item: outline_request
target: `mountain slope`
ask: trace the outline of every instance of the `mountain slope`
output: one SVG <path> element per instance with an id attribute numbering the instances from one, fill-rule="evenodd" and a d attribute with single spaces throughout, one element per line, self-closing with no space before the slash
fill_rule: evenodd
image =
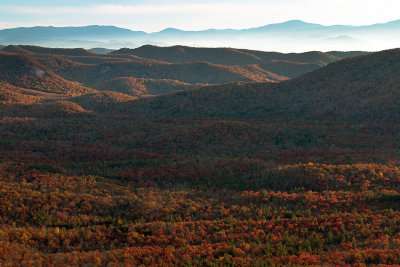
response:
<path id="1" fill-rule="evenodd" d="M 360 51 L 328 51 L 330 52 L 326 52 L 326 53 L 336 57 L 343 58 L 352 57 L 356 56 L 365 55 L 369 53 L 370 52 Z"/>
<path id="2" fill-rule="evenodd" d="M 67 116 L 73 116 L 90 115 L 91 113 L 83 108 L 79 105 L 75 103 L 68 101 L 51 101 L 53 102 L 37 103 L 8 103 L 4 105 L 0 101 L 0 105 L 2 109 L 2 116 L 7 117 L 19 117 L 42 118 L 46 119 L 50 117 L 53 118 L 64 118 Z"/>
<path id="3" fill-rule="evenodd" d="M 184 63 L 196 61 L 206 61 L 214 64 L 231 65 L 245 65 L 261 63 L 261 61 L 258 57 L 236 49 L 228 48 L 198 48 L 183 46 L 161 47 L 149 45 L 147 45 L 134 49 L 121 49 L 113 52 L 110 54 L 130 54 L 142 57 L 173 63 Z"/>
<path id="4" fill-rule="evenodd" d="M 84 85 L 104 91 L 113 91 L 135 95 L 160 94 L 178 90 L 185 90 L 209 84 L 217 84 L 235 81 L 255 81 L 280 82 L 288 78 L 266 70 L 257 64 L 240 66 L 236 65 L 230 66 L 213 64 L 205 61 L 191 62 L 173 64 L 153 59 L 149 59 L 130 54 L 123 54 L 119 51 L 109 55 L 101 55 L 82 49 L 70 49 L 48 48 L 33 46 L 7 46 L 4 53 L 16 58 L 24 56 L 35 64 L 42 65 L 34 68 L 41 70 L 46 69 L 39 78 L 47 78 L 64 79 L 84 84 Z M 32 77 L 28 75 L 22 79 L 10 76 L 8 82 L 17 86 L 31 88 L 32 84 L 28 84 L 27 79 Z M 43 85 L 43 88 L 35 87 L 44 90 L 55 91 L 54 85 Z M 10 74 L 18 70 L 12 68 L 8 70 Z M 199 52 L 207 54 L 207 50 L 195 50 Z M 22 74 L 13 74 L 17 76 Z"/>
<path id="5" fill-rule="evenodd" d="M 110 90 L 126 94 L 135 96 L 146 95 L 157 95 L 174 91 L 183 90 L 187 90 L 191 89 L 195 87 L 199 87 L 202 85 L 197 85 L 181 82 L 176 80 L 166 79 L 148 79 L 144 78 L 124 77 L 120 77 L 118 78 L 114 78 L 100 83 L 95 87 L 99 90 Z"/>
<path id="6" fill-rule="evenodd" d="M 58 58 L 40 59 L 43 64 L 56 71 L 58 74 L 67 79 L 81 82 L 89 86 L 95 86 L 100 82 L 122 77 L 129 77 L 151 79 L 169 79 L 191 84 L 196 84 L 201 83 L 206 84 L 225 83 L 235 81 L 263 81 L 274 82 L 283 80 L 287 78 L 269 72 L 257 67 L 242 67 L 236 66 L 232 67 L 221 65 L 217 65 L 206 62 L 194 62 L 178 64 L 142 62 L 132 60 L 128 61 L 112 62 L 101 64 L 81 64 L 64 59 Z"/>
<path id="7" fill-rule="evenodd" d="M 114 51 L 110 54 L 128 54 L 135 55 L 140 57 L 153 59 L 173 63 L 181 63 L 197 61 L 206 61 L 214 64 L 231 65 L 243 65 L 258 64 L 275 60 L 294 61 L 292 62 L 307 63 L 325 65 L 346 57 L 358 55 L 363 52 L 352 52 L 348 55 L 344 52 L 337 56 L 333 55 L 334 52 L 326 53 L 316 51 L 303 53 L 288 53 L 268 52 L 251 50 L 227 48 L 199 48 L 183 46 L 161 47 L 150 45 L 146 45 L 135 49 L 128 49 L 126 48 Z"/>
<path id="8" fill-rule="evenodd" d="M 325 53 L 316 51 L 303 53 L 291 53 L 287 54 L 283 53 L 227 48 L 198 48 L 182 46 L 162 47 L 146 45 L 135 49 L 128 49 L 126 48 L 114 51 L 111 54 L 116 56 L 125 54 L 130 55 L 173 63 L 184 63 L 196 61 L 206 61 L 215 64 L 219 64 L 231 66 L 240 65 L 240 66 L 257 64 L 267 71 L 278 74 L 280 76 L 293 78 L 310 71 L 314 70 L 331 63 L 348 57 L 362 54 L 365 52 L 335 52 Z"/>
<path id="9" fill-rule="evenodd" d="M 98 54 L 108 54 L 116 50 L 113 49 L 101 48 L 92 48 L 88 50 Z"/>
<path id="10" fill-rule="evenodd" d="M 140 112 L 157 116 L 180 116 L 203 117 L 240 118 L 254 118 L 274 121 L 281 120 L 314 120 L 335 121 L 339 120 L 356 121 L 399 120 L 400 114 L 400 48 L 347 59 L 329 65 L 325 67 L 292 80 L 277 84 L 263 83 L 242 83 L 205 87 L 201 89 L 171 94 L 141 100 L 130 103 L 132 112 Z"/>
<path id="11" fill-rule="evenodd" d="M 106 55 L 100 55 L 84 49 L 73 49 L 47 48 L 35 46 L 17 46 L 13 45 L 5 47 L 3 53 L 15 58 L 25 55 L 25 59 L 20 62 L 27 61 L 33 67 L 11 68 L 7 70 L 11 77 L 2 79 L 16 86 L 52 92 L 72 93 L 74 94 L 88 92 L 79 83 L 103 91 L 113 91 L 134 96 L 143 95 L 153 95 L 166 93 L 179 90 L 185 90 L 206 85 L 236 82 L 280 82 L 293 78 L 341 59 L 340 57 L 321 52 L 293 53 L 289 54 L 248 50 L 242 50 L 226 48 L 198 48 L 178 46 L 169 47 L 144 46 L 137 49 L 122 49 Z M 356 55 L 360 52 L 335 52 L 343 57 Z M 21 70 L 28 70 L 29 75 L 22 74 Z M 219 64 L 198 60 L 208 60 Z"/>
<path id="12" fill-rule="evenodd" d="M 66 99 L 67 100 L 80 106 L 87 110 L 93 110 L 97 112 L 106 112 L 111 104 L 119 104 L 128 101 L 136 99 L 135 97 L 129 95 L 123 94 L 116 92 L 105 91 L 103 92 L 99 92 L 91 93 Z"/>
<path id="13" fill-rule="evenodd" d="M 133 75 L 134 77 L 160 79 L 173 79 L 188 83 L 224 83 L 234 81 L 256 81 L 260 79 L 267 79 L 268 73 L 266 72 L 264 77 L 260 78 L 248 73 L 243 73 L 240 68 L 233 68 L 221 65 L 216 65 L 206 62 L 194 62 L 178 64 L 146 64 L 139 62 L 124 62 L 120 63 L 113 63 L 94 66 L 90 69 L 93 74 L 98 71 L 103 72 L 104 77 L 112 78 L 117 76 L 122 77 Z"/>
<path id="14" fill-rule="evenodd" d="M 64 79 L 57 75 L 51 70 L 33 58 L 25 55 L 19 55 L 0 52 L 0 81 L 6 82 L 12 85 L 25 88 L 48 92 L 74 94 L 80 94 L 92 91 L 94 90 L 84 87 L 76 82 L 72 82 Z"/>
<path id="15" fill-rule="evenodd" d="M 91 56 L 96 55 L 95 53 L 81 48 L 68 49 L 66 48 L 51 48 L 36 46 L 24 45 L 14 46 L 16 45 L 11 45 L 3 48 L 2 51 L 11 53 L 26 54 L 32 55 L 35 54 L 50 54 L 55 55 L 76 56 Z"/>
<path id="16" fill-rule="evenodd" d="M 260 64 L 258 65 L 263 69 L 268 70 L 281 76 L 291 78 L 295 78 L 303 74 L 320 68 L 326 65 L 324 64 L 318 63 L 306 63 L 290 61 L 282 60 L 271 60 L 271 61 Z"/>

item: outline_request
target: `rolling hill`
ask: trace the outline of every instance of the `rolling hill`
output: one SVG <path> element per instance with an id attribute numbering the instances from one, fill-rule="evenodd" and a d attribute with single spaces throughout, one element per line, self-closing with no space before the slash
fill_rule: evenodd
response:
<path id="1" fill-rule="evenodd" d="M 173 63 L 184 63 L 198 61 L 206 61 L 214 64 L 229 65 L 247 65 L 260 63 L 263 61 L 256 56 L 236 49 L 226 48 L 198 48 L 182 46 L 165 47 L 161 47 L 149 45 L 147 45 L 134 49 L 127 49 L 127 48 L 114 51 L 110 54 L 128 54 L 135 55 L 140 57 L 153 59 Z"/>
<path id="2" fill-rule="evenodd" d="M 0 81 L 8 83 L 15 86 L 42 91 L 55 93 L 68 94 L 81 94 L 89 92 L 94 90 L 85 87 L 74 81 L 69 81 L 64 79 L 57 75 L 51 70 L 33 58 L 25 55 L 19 55 L 2 52 L 0 52 Z"/>
<path id="3" fill-rule="evenodd" d="M 244 65 L 259 64 L 274 61 L 274 60 L 283 61 L 303 63 L 318 64 L 322 66 L 347 57 L 356 56 L 364 54 L 366 52 L 351 51 L 353 52 L 344 52 L 334 51 L 325 53 L 316 51 L 303 53 L 288 53 L 268 52 L 252 50 L 225 48 L 201 48 L 182 46 L 162 47 L 150 45 L 145 45 L 138 48 L 132 49 L 125 48 L 113 51 L 111 54 L 124 54 L 135 55 L 144 58 L 154 59 L 171 63 L 181 63 L 197 61 L 206 61 L 214 64 L 231 65 Z"/>
<path id="4" fill-rule="evenodd" d="M 2 51 L 11 53 L 24 54 L 32 55 L 37 54 L 48 54 L 55 55 L 76 56 L 91 56 L 95 55 L 95 53 L 82 48 L 75 48 L 71 49 L 63 48 L 49 48 L 37 46 L 21 45 L 18 46 L 12 45 L 3 48 Z"/>
<path id="5" fill-rule="evenodd" d="M 97 112 L 107 112 L 107 111 L 111 105 L 121 103 L 128 101 L 136 99 L 135 97 L 125 94 L 115 92 L 105 91 L 100 92 L 96 92 L 70 98 L 66 98 L 67 101 L 74 103 L 78 105 L 86 110 L 89 110 Z"/>
<path id="6" fill-rule="evenodd" d="M 182 46 L 162 47 L 146 45 L 135 49 L 129 49 L 125 48 L 117 50 L 111 53 L 116 55 L 121 54 L 134 55 L 143 58 L 147 58 L 172 63 L 184 63 L 196 61 L 206 61 L 211 63 L 230 66 L 257 65 L 270 72 L 278 74 L 280 76 L 292 78 L 296 77 L 306 72 L 314 70 L 331 63 L 346 58 L 361 55 L 367 53 L 358 51 L 346 52 L 331 52 L 325 53 L 316 51 L 303 53 L 287 53 L 269 52 L 250 50 L 226 48 L 198 48 Z"/>
<path id="7" fill-rule="evenodd" d="M 347 57 L 345 53 L 342 56 L 344 57 L 339 57 L 331 55 L 331 54 L 318 51 L 314 51 L 302 53 L 285 53 L 269 52 L 249 50 L 241 50 L 252 54 L 260 58 L 265 62 L 269 62 L 273 60 L 287 61 L 303 63 L 317 64 L 323 66 L 341 59 Z"/>
<path id="8" fill-rule="evenodd" d="M 25 89 L 10 85 L 9 83 L 4 82 L 0 82 L 0 102 L 15 103 L 33 103 L 38 102 L 42 99 L 39 94 L 35 94 L 39 92 L 37 91 L 31 90 L 36 93 L 34 94 L 30 93 L 29 89 Z"/>
<path id="9" fill-rule="evenodd" d="M 116 61 L 110 60 L 106 63 L 98 64 L 88 64 L 78 63 L 65 58 L 53 58 L 38 59 L 42 64 L 53 70 L 59 75 L 69 80 L 77 81 L 94 88 L 99 88 L 106 89 L 102 83 L 104 82 L 109 86 L 111 81 L 118 82 L 115 79 L 123 77 L 130 77 L 142 79 L 152 79 L 152 84 L 155 85 L 155 80 L 160 80 L 158 87 L 162 86 L 166 82 L 163 80 L 174 80 L 178 83 L 194 84 L 210 84 L 223 83 L 235 81 L 259 81 L 278 82 L 287 79 L 256 66 L 231 66 L 217 65 L 206 62 L 192 62 L 188 63 L 174 64 L 159 62 L 151 62 L 131 60 L 124 60 Z M 112 87 L 106 90 L 113 90 Z M 134 86 L 131 90 L 136 90 Z"/>
<path id="10" fill-rule="evenodd" d="M 275 151 L 302 149 L 301 156 L 313 150 L 320 159 L 322 148 L 333 147 L 337 154 L 329 154 L 325 160 L 332 162 L 341 162 L 342 149 L 352 147 L 351 157 L 370 157 L 370 152 L 353 152 L 354 149 L 362 151 L 362 144 L 366 142 L 366 136 L 370 136 L 371 147 L 382 148 L 381 136 L 386 136 L 385 147 L 396 138 L 392 123 L 400 119 L 398 104 L 400 97 L 398 93 L 400 52 L 396 49 L 341 60 L 296 78 L 278 83 L 259 82 L 251 77 L 259 71 L 261 75 L 273 75 L 260 70 L 258 65 L 238 66 L 225 66 L 202 62 L 186 63 L 138 62 L 131 60 L 98 64 L 85 64 L 72 61 L 61 56 L 33 58 L 29 56 L 2 53 L 2 101 L 10 110 L 8 114 L 16 114 L 21 105 L 34 104 L 39 106 L 46 101 L 63 103 L 67 101 L 78 105 L 84 109 L 79 112 L 95 116 L 99 125 L 113 123 L 119 129 L 138 127 L 140 133 L 124 137 L 121 146 L 181 157 L 185 155 L 218 155 L 223 156 L 264 154 L 276 160 Z M 46 82 L 50 79 L 61 83 L 70 80 L 79 81 L 102 91 L 91 91 L 78 97 L 57 97 L 38 92 L 46 90 L 36 88 L 25 81 L 38 79 L 43 86 L 52 89 Z M 225 78 L 228 83 L 203 86 L 197 82 L 224 82 Z M 86 129 L 83 136 L 90 136 L 90 129 Z M 118 135 L 109 136 L 110 140 L 116 139 Z M 44 81 L 40 80 L 42 75 L 49 78 Z M 153 97 L 134 97 L 161 94 Z M 78 107 L 70 107 L 78 112 Z M 58 92 L 53 89 L 46 92 Z M 235 78 L 240 81 L 232 83 Z M 28 95 L 34 96 L 30 101 Z M 73 134 L 67 131 L 66 135 Z"/>
<path id="11" fill-rule="evenodd" d="M 217 65 L 206 62 L 194 62 L 178 64 L 149 64 L 131 61 L 132 62 L 111 63 L 96 65 L 88 67 L 82 66 L 82 71 L 87 71 L 84 79 L 92 79 L 93 81 L 99 77 L 98 74 L 101 73 L 103 79 L 109 79 L 117 77 L 127 77 L 131 76 L 139 78 L 166 79 L 171 79 L 189 83 L 224 83 L 234 81 L 255 81 L 266 80 L 270 81 L 276 76 L 271 76 L 268 72 L 263 70 L 261 76 L 257 73 L 246 72 L 244 68 L 238 67 L 235 68 L 221 65 Z"/>
<path id="12" fill-rule="evenodd" d="M 146 95 L 158 95 L 175 91 L 186 90 L 192 89 L 196 87 L 201 87 L 202 85 L 191 84 L 169 79 L 148 79 L 144 78 L 124 77 L 117 78 L 113 78 L 100 83 L 95 87 L 99 90 L 110 90 L 111 87 L 113 91 L 135 96 Z"/>
<path id="13" fill-rule="evenodd" d="M 286 120 L 309 120 L 362 121 L 395 120 L 400 119 L 398 106 L 400 102 L 399 88 L 400 50 L 395 49 L 347 59 L 332 64 L 294 79 L 277 84 L 265 83 L 241 83 L 211 86 L 195 90 L 170 94 L 136 101 L 131 104 L 132 112 L 141 112 L 158 116 L 179 116 L 233 118 L 253 118 L 273 121 Z"/>
<path id="14" fill-rule="evenodd" d="M 60 94 L 52 93 L 48 93 L 36 90 L 28 89 L 14 86 L 6 82 L 0 81 L 0 102 L 11 103 L 24 103 L 28 104 L 33 103 L 38 103 L 51 100 L 60 98 Z"/>
<path id="15" fill-rule="evenodd" d="M 97 47 L 99 48 L 92 48 L 88 50 L 98 54 L 108 54 L 116 50 L 113 49 L 101 48 Z"/>
<path id="16" fill-rule="evenodd" d="M 258 64 L 245 65 L 253 61 L 243 62 L 243 55 L 252 58 L 256 57 L 234 49 L 216 49 L 209 55 L 209 49 L 186 48 L 196 52 L 199 56 L 191 61 L 180 63 L 168 63 L 160 59 L 146 58 L 133 54 L 130 50 L 122 49 L 106 55 L 99 54 L 83 49 L 46 48 L 34 46 L 8 46 L 3 50 L 12 55 L 23 55 L 43 65 L 55 75 L 70 81 L 74 81 L 102 91 L 114 91 L 133 95 L 160 94 L 178 90 L 183 90 L 201 86 L 207 84 L 217 84 L 238 81 L 257 81 L 278 82 L 289 79 L 285 76 L 279 75 L 262 67 Z M 197 61 L 218 54 L 223 54 L 226 59 L 231 53 L 241 55 L 237 58 L 232 57 L 231 59 L 243 65 L 231 65 L 215 64 L 205 61 Z M 284 64 L 294 65 L 298 67 L 286 69 L 286 73 L 290 74 L 292 69 L 294 74 L 320 67 L 317 65 L 289 62 Z M 149 49 L 161 49 L 161 53 L 166 53 L 164 49 L 155 47 Z M 176 62 L 181 61 L 177 58 Z M 257 62 L 262 63 L 259 59 Z"/>
<path id="17" fill-rule="evenodd" d="M 53 118 L 65 118 L 65 116 L 87 116 L 92 114 L 83 108 L 79 105 L 73 102 L 60 100 L 61 101 L 54 101 L 42 103 L 14 103 L 5 105 L 0 102 L 0 106 L 2 107 L 2 116 L 7 117 L 19 117 L 40 118 L 45 119 L 50 117 Z"/>
<path id="18" fill-rule="evenodd" d="M 207 85 L 237 82 L 281 82 L 301 75 L 340 60 L 345 57 L 363 54 L 363 52 L 336 52 L 324 53 L 320 52 L 294 53 L 289 54 L 248 50 L 242 50 L 227 48 L 197 48 L 180 46 L 168 47 L 145 46 L 135 49 L 122 49 L 106 54 L 99 54 L 83 49 L 46 48 L 35 46 L 18 46 L 12 45 L 4 48 L 2 55 L 8 55 L 8 58 L 21 59 L 16 63 L 9 63 L 12 67 L 3 73 L 10 73 L 10 78 L 2 77 L 4 81 L 19 87 L 65 93 L 69 90 L 80 94 L 92 90 L 84 87 L 89 87 L 102 91 L 113 91 L 135 96 L 144 95 L 156 95 L 181 90 L 186 90 Z M 18 70 L 16 66 L 24 62 L 26 66 Z M 29 74 L 23 73 L 24 68 Z"/>

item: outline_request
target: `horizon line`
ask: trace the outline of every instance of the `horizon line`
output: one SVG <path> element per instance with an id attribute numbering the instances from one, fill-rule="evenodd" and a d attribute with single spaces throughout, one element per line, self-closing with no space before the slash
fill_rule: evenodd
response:
<path id="1" fill-rule="evenodd" d="M 277 25 L 295 21 L 300 22 L 307 24 L 316 25 L 326 27 L 344 26 L 349 27 L 366 27 L 370 26 L 387 24 L 393 22 L 400 21 L 400 19 L 386 21 L 386 22 L 377 23 L 360 25 L 340 24 L 333 24 L 329 25 L 311 22 L 306 21 L 299 19 L 294 19 L 290 20 L 273 23 L 267 24 L 259 26 L 247 28 L 208 28 L 197 30 L 183 30 L 178 28 L 172 27 L 166 27 L 161 30 L 152 32 L 147 32 L 143 30 L 134 29 L 123 26 L 109 25 L 96 24 L 86 25 L 61 25 L 57 26 L 51 25 L 37 25 L 16 27 L 6 28 L 0 28 L 0 31 L 5 30 L 17 29 L 40 28 L 78 28 L 98 26 L 99 27 L 113 27 L 121 29 L 129 30 L 133 32 L 142 32 L 148 34 L 158 33 L 166 30 L 170 29 L 187 32 L 198 32 L 214 30 L 247 30 L 260 28 L 273 25 Z"/>

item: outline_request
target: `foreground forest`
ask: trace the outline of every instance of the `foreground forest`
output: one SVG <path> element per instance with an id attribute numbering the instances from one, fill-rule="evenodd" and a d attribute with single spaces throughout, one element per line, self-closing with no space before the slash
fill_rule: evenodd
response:
<path id="1" fill-rule="evenodd" d="M 198 49 L 183 47 L 161 48 L 146 46 L 133 51 L 124 49 L 105 55 L 81 49 L 55 49 L 35 47 L 9 46 L 0 51 L 0 266 L 224 266 L 385 265 L 400 264 L 400 174 L 399 163 L 400 49 L 371 53 L 349 53 L 352 57 L 340 59 L 341 52 L 322 53 L 285 54 L 229 49 Z M 278 73 L 277 63 L 303 68 L 291 76 Z"/>

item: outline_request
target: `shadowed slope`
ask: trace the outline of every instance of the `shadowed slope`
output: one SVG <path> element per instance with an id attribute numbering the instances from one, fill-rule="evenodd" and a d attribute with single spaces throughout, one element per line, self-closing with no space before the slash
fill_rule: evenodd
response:
<path id="1" fill-rule="evenodd" d="M 357 51 L 330 51 L 326 53 L 340 58 L 344 58 L 357 56 L 369 54 L 371 52 Z"/>
<path id="2" fill-rule="evenodd" d="M 110 90 L 126 94 L 133 95 L 157 95 L 173 91 L 193 89 L 196 85 L 191 84 L 169 79 L 151 79 L 128 77 L 121 77 L 119 78 L 114 78 L 101 83 L 95 87 L 100 90 Z M 199 83 L 198 87 L 202 86 Z"/>
<path id="3" fill-rule="evenodd" d="M 385 119 L 400 119 L 400 50 L 396 49 L 348 59 L 333 64 L 295 79 L 278 84 L 262 83 L 238 83 L 207 87 L 197 90 L 182 92 L 146 99 L 131 103 L 132 111 L 157 116 L 227 117 L 232 118 L 255 118 L 271 120 L 288 120 L 308 119 L 329 121 L 334 120 L 367 121 Z"/>
<path id="4" fill-rule="evenodd" d="M 117 104 L 128 101 L 136 99 L 135 97 L 128 95 L 115 92 L 103 91 L 105 92 L 99 92 L 86 94 L 81 96 L 70 98 L 68 100 L 81 106 L 89 110 L 94 110 L 98 112 L 103 112 L 107 110 L 109 106 L 113 104 Z"/>
<path id="5" fill-rule="evenodd" d="M 240 50 L 254 55 L 264 61 L 268 61 L 279 60 L 297 62 L 302 63 L 306 63 L 317 64 L 323 66 L 336 61 L 337 61 L 343 58 L 338 57 L 322 52 L 318 51 L 314 51 L 302 53 L 288 53 L 268 52 L 252 50 Z"/>
<path id="6" fill-rule="evenodd" d="M 26 54 L 50 54 L 55 55 L 76 56 L 92 56 L 96 55 L 96 53 L 82 48 L 75 48 L 71 49 L 67 48 L 49 48 L 37 46 L 21 45 L 18 46 L 12 45 L 3 48 L 4 53 L 5 52 L 13 53 Z"/>
<path id="7" fill-rule="evenodd" d="M 290 53 L 268 52 L 252 50 L 225 48 L 198 48 L 182 46 L 162 47 L 146 45 L 135 49 L 123 49 L 117 50 L 111 53 L 116 55 L 121 54 L 135 55 L 141 57 L 173 63 L 183 63 L 197 61 L 206 61 L 215 64 L 219 64 L 231 66 L 238 65 L 240 66 L 257 64 L 265 70 L 277 74 L 281 76 L 293 78 L 305 73 L 319 68 L 333 62 L 349 57 L 364 54 L 366 52 L 333 52 L 325 53 L 317 51 L 302 53 Z"/>
<path id="8" fill-rule="evenodd" d="M 108 54 L 116 50 L 112 49 L 102 48 L 98 47 L 100 48 L 93 48 L 88 50 L 91 51 L 97 54 Z"/>
<path id="9" fill-rule="evenodd" d="M 113 52 L 110 54 L 132 54 L 141 57 L 159 60 L 174 63 L 183 63 L 197 61 L 206 61 L 214 64 L 233 65 L 244 65 L 260 63 L 262 61 L 258 57 L 236 49 L 228 48 L 198 48 L 183 46 L 161 47 L 149 45 L 146 45 L 135 49 L 121 49 Z"/>
<path id="10" fill-rule="evenodd" d="M 134 49 L 125 48 L 111 52 L 111 54 L 127 54 L 174 63 L 181 63 L 197 61 L 207 61 L 214 64 L 233 65 L 241 65 L 258 64 L 276 60 L 304 63 L 318 64 L 322 66 L 347 57 L 355 56 L 365 54 L 365 52 L 360 52 L 356 51 L 350 52 L 339 52 L 335 51 L 326 53 L 317 51 L 314 51 L 302 53 L 290 53 L 268 52 L 253 50 L 226 48 L 199 48 L 183 46 L 161 47 L 149 45 L 147 45 Z"/>
<path id="11" fill-rule="evenodd" d="M 208 84 L 225 83 L 235 81 L 280 81 L 286 79 L 257 67 L 246 67 L 217 65 L 206 62 L 193 62 L 189 63 L 175 64 L 156 62 L 124 61 L 116 62 L 110 62 L 102 64 L 80 64 L 64 59 L 58 58 L 54 58 L 49 60 L 41 60 L 42 63 L 52 68 L 60 75 L 70 80 L 78 81 L 90 86 L 94 86 L 100 82 L 122 77 L 129 77 L 151 79 L 168 79 L 193 84 L 201 83 Z"/>
<path id="12" fill-rule="evenodd" d="M 85 115 L 90 115 L 91 113 L 87 111 L 79 105 L 75 103 L 68 101 L 53 101 L 55 102 L 39 103 L 10 103 L 4 104 L 0 102 L 0 106 L 2 109 L 1 117 L 13 117 L 50 118 L 65 118 L 66 116 Z"/>

